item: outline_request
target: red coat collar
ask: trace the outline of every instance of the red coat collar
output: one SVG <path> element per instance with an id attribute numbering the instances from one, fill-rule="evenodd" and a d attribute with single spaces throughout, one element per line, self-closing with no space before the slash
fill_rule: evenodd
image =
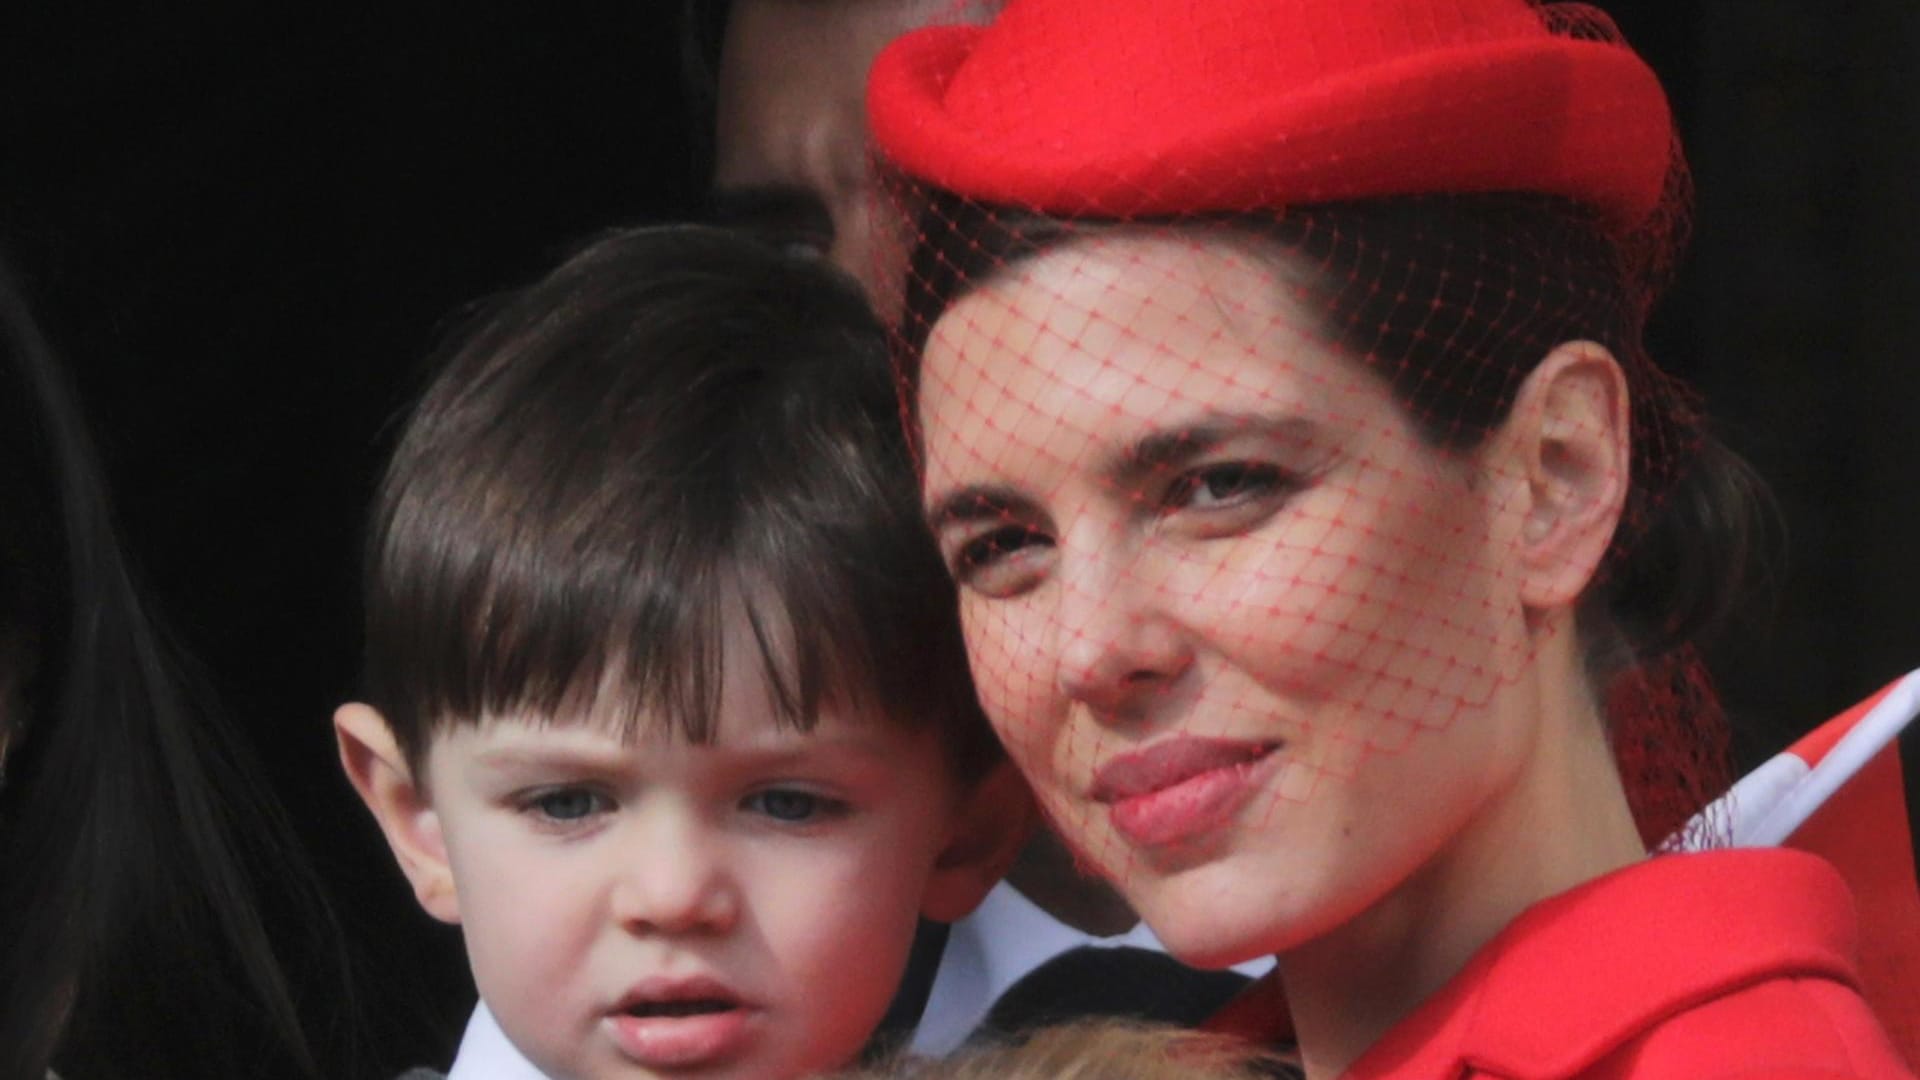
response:
<path id="1" fill-rule="evenodd" d="M 1850 896 L 1838 875 L 1822 860 L 1797 852 L 1776 849 L 1726 851 L 1655 857 L 1530 907 L 1476 954 L 1464 969 L 1383 1038 L 1347 1071 L 1349 1080 L 1457 1075 L 1468 1067 L 1508 1076 L 1573 1077 L 1673 1015 L 1758 982 L 1784 976 L 1824 977 L 1858 987 L 1854 969 L 1857 938 Z M 1224 1011 L 1209 1028 L 1269 1040 L 1290 1033 L 1276 971 Z"/>

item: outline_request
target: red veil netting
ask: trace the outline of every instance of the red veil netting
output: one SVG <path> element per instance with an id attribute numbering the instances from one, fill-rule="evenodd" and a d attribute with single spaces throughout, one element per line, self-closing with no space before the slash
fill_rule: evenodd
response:
<path id="1" fill-rule="evenodd" d="M 1204 737 L 1270 732 L 1271 745 L 1218 749 L 1274 771 L 1261 804 L 1222 811 L 1258 819 L 1359 781 L 1379 755 L 1417 755 L 1500 707 L 1548 646 L 1506 598 L 1517 541 L 1496 539 L 1502 477 L 1473 474 L 1535 364 L 1565 342 L 1597 341 L 1619 361 L 1629 393 L 1631 447 L 1624 507 L 1570 632 L 1646 845 L 1712 843 L 1717 825 L 1694 815 L 1728 784 L 1724 717 L 1693 645 L 1707 573 L 1669 519 L 1701 504 L 1694 473 L 1708 442 L 1695 398 L 1646 356 L 1641 329 L 1685 239 L 1690 183 L 1656 77 L 1596 9 L 1512 0 L 1061 0 L 1012 3 L 995 24 L 930 27 L 896 42 L 874 66 L 869 105 L 885 196 L 908 270 L 899 336 L 903 398 L 963 600 L 981 699 L 1015 752 L 1098 787 L 1097 769 L 1146 727 L 1185 724 Z M 1044 800 L 1081 859 L 1123 882 L 1140 851 L 1082 800 Z M 1099 721 L 1049 726 L 1075 708 Z"/>

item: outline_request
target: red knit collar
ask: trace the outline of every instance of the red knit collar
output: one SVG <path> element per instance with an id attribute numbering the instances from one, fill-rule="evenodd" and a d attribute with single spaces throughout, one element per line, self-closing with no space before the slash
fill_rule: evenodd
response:
<path id="1" fill-rule="evenodd" d="M 1501 1075 L 1574 1077 L 1629 1041 L 1681 1012 L 1761 981 L 1786 976 L 1827 978 L 1857 987 L 1854 965 L 1858 939 L 1851 900 L 1837 872 L 1816 857 L 1788 850 L 1756 849 L 1655 857 L 1530 907 L 1476 954 L 1465 968 L 1350 1067 L 1347 1080 L 1456 1075 L 1469 1067 Z M 1227 1007 L 1207 1027 L 1265 1041 L 1286 1038 L 1291 1032 L 1276 971 Z"/>

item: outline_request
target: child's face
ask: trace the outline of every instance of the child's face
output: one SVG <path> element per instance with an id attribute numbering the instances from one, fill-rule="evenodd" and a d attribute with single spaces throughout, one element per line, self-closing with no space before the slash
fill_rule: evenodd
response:
<path id="1" fill-rule="evenodd" d="M 457 909 L 479 991 L 517 1047 L 552 1077 L 793 1077 L 845 1064 L 870 1036 L 897 986 L 919 914 L 952 901 L 946 865 L 962 803 L 936 736 L 828 709 L 809 735 L 780 728 L 756 662 L 728 663 L 717 740 L 703 747 L 664 735 L 633 743 L 593 723 L 556 726 L 511 719 L 458 728 L 436 739 L 425 771 Z"/>

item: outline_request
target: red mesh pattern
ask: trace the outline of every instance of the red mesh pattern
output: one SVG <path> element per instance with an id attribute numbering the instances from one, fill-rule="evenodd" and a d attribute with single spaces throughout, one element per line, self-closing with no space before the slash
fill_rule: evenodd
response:
<path id="1" fill-rule="evenodd" d="M 1685 647 L 1619 674 L 1608 687 L 1605 703 L 1618 768 L 1634 804 L 1635 817 L 1644 843 L 1651 849 L 1682 851 L 1715 847 L 1727 839 L 1732 824 L 1709 807 L 1732 783 L 1727 727 L 1711 677 L 1695 648 Z"/>
<path id="2" fill-rule="evenodd" d="M 1533 820 L 1656 844 L 1725 787 L 1725 730 L 1676 589 L 1662 578 L 1660 522 L 1702 439 L 1697 403 L 1644 355 L 1641 326 L 1685 231 L 1686 173 L 1658 82 L 1597 11 L 1508 0 L 1015 1 L 991 27 L 938 27 L 906 36 L 876 61 L 869 107 L 892 216 L 910 249 L 899 339 L 903 407 L 916 431 L 929 514 L 956 576 L 981 701 L 1064 837 L 1086 863 L 1114 880 L 1185 959 L 1230 962 L 1300 943 L 1473 846 L 1518 842 Z M 1536 788 L 1542 775 L 1589 785 L 1575 758 L 1617 769 L 1627 796 L 1582 819 Z"/>

